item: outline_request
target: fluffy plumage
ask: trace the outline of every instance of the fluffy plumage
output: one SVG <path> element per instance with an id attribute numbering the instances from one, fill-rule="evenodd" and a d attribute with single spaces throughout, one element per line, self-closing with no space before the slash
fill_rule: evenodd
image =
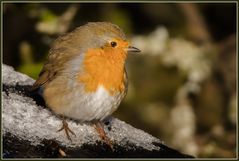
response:
<path id="1" fill-rule="evenodd" d="M 129 45 L 123 32 L 118 26 L 105 22 L 96 22 L 92 23 L 89 23 L 76 29 L 70 33 L 64 35 L 58 38 L 53 44 L 49 54 L 48 59 L 43 68 L 37 80 L 34 84 L 32 88 L 34 90 L 41 88 L 43 92 L 42 95 L 48 107 L 52 109 L 55 113 L 82 121 L 102 120 L 103 119 L 115 111 L 126 94 L 127 90 L 127 77 L 124 65 Z M 111 42 L 116 42 L 117 46 L 112 46 Z"/>

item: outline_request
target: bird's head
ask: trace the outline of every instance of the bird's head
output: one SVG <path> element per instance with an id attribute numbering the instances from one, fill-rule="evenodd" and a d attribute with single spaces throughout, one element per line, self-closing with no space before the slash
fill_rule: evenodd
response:
<path id="1" fill-rule="evenodd" d="M 112 57 L 112 56 L 116 58 L 120 57 L 120 56 L 125 58 L 128 52 L 140 52 L 140 50 L 134 47 L 130 46 L 130 42 L 126 40 L 126 37 L 124 33 L 118 26 L 108 22 L 90 22 L 80 27 L 79 27 L 72 32 L 64 36 L 59 38 L 54 44 L 53 47 L 56 46 L 64 46 L 64 48 L 68 49 L 73 53 L 81 53 L 94 52 L 94 53 L 99 55 L 100 56 Z"/>

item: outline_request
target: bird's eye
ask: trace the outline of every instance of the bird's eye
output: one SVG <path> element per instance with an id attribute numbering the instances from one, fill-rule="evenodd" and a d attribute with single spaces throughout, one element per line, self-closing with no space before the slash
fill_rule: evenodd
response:
<path id="1" fill-rule="evenodd" d="M 118 46 L 117 45 L 117 43 L 113 41 L 110 43 L 112 47 Z"/>

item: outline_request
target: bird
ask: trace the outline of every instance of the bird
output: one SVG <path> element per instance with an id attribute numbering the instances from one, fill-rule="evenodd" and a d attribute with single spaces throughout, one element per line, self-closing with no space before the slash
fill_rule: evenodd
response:
<path id="1" fill-rule="evenodd" d="M 128 80 L 125 65 L 128 53 L 135 52 L 141 52 L 138 48 L 131 46 L 122 29 L 118 26 L 109 22 L 88 22 L 70 32 L 58 37 L 52 44 L 48 54 L 47 60 L 42 69 L 37 80 L 35 82 L 31 88 L 32 91 L 38 91 L 43 98 L 47 107 L 51 109 L 55 114 L 62 117 L 62 126 L 58 131 L 64 130 L 68 139 L 72 141 L 70 134 L 75 135 L 68 125 L 66 118 L 68 118 L 82 122 L 91 122 L 100 136 L 107 144 L 111 146 L 111 142 L 105 133 L 103 123 L 104 119 L 111 115 L 119 106 L 121 102 L 126 95 L 128 87 Z"/>

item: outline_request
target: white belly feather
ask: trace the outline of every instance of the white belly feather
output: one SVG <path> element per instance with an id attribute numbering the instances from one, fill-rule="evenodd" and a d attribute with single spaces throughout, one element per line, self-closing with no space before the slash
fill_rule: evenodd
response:
<path id="1" fill-rule="evenodd" d="M 84 93 L 84 95 L 80 94 L 82 93 L 77 91 L 71 93 L 68 97 L 72 99 L 73 98 L 74 98 L 68 106 L 65 115 L 71 118 L 83 121 L 89 121 L 97 119 L 101 120 L 103 119 L 114 112 L 118 107 L 120 103 L 123 98 L 123 94 L 119 94 L 112 96 L 105 90 L 103 86 L 99 86 L 96 92 L 92 93 Z M 73 94 L 74 96 L 71 95 Z"/>

